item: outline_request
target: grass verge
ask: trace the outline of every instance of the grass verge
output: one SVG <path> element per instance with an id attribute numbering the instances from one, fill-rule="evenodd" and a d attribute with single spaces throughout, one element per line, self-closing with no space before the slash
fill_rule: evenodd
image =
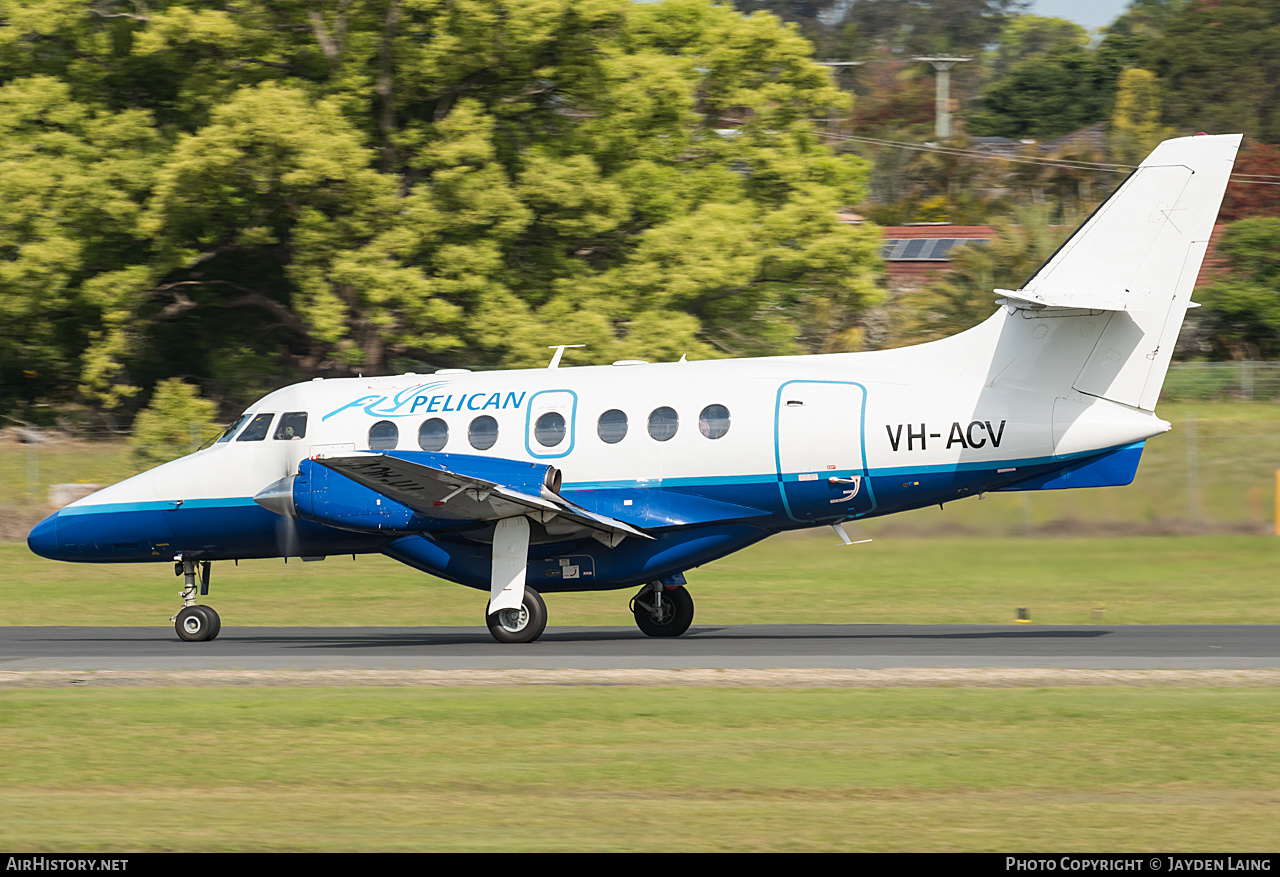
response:
<path id="1" fill-rule="evenodd" d="M 1271 848 L 1280 811 L 1280 775 L 1273 755 L 1280 746 L 1280 693 L 1267 690 L 813 690 L 584 688 L 563 689 L 139 689 L 0 692 L 0 751 L 7 753 L 0 783 L 0 846 L 29 850 L 601 850 L 605 851 L 1014 850 L 1180 851 Z"/>
<path id="2" fill-rule="evenodd" d="M 1275 586 L 1280 539 L 1244 536 L 1096 538 L 957 539 L 879 538 L 867 545 L 843 548 L 829 531 L 777 537 L 688 574 L 700 624 L 797 623 L 1011 623 L 1017 608 L 1028 608 L 1033 624 L 1280 623 L 1280 589 Z M 260 561 L 215 564 L 209 601 L 229 625 L 357 626 L 480 625 L 485 594 L 423 575 L 381 556 L 346 556 L 319 563 Z M 43 560 L 19 545 L 0 545 L 0 625 L 162 625 L 177 607 L 181 583 L 168 564 L 112 565 L 72 564 Z M 551 625 L 629 625 L 628 591 L 547 595 Z"/>

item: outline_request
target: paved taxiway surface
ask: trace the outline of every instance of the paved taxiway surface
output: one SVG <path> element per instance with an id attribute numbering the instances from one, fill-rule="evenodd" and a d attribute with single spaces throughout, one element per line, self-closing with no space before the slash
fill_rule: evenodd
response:
<path id="1" fill-rule="evenodd" d="M 388 670 L 419 669 L 728 669 L 944 667 L 1131 669 L 1235 669 L 1280 668 L 1280 626 L 1252 625 L 1123 626 L 823 625 L 749 625 L 720 627 L 696 626 L 679 639 L 648 639 L 632 627 L 550 628 L 536 644 L 498 645 L 483 628 L 225 628 L 212 643 L 184 643 L 168 628 L 0 627 L 0 670 L 222 670 L 319 669 Z"/>

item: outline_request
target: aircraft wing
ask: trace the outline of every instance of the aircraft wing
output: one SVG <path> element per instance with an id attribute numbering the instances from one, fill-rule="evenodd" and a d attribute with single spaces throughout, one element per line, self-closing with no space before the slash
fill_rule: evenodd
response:
<path id="1" fill-rule="evenodd" d="M 443 465 L 433 465 L 380 453 L 359 453 L 350 455 L 313 458 L 314 462 L 420 513 L 435 519 L 463 521 L 490 521 L 526 515 L 546 525 L 550 532 L 562 532 L 567 535 L 574 530 L 588 530 L 599 540 L 612 547 L 628 536 L 652 540 L 650 535 L 622 521 L 589 511 L 561 497 L 544 486 L 534 496 L 529 481 L 517 489 L 492 480 L 452 470 Z"/>

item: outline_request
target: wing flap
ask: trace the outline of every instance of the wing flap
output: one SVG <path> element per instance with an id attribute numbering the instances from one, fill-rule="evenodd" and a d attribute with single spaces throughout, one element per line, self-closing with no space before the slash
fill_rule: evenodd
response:
<path id="1" fill-rule="evenodd" d="M 606 544 L 615 544 L 626 536 L 649 539 L 654 538 L 629 524 L 586 510 L 542 487 L 540 497 L 490 480 L 382 453 L 357 453 L 332 457 L 320 456 L 312 458 L 315 463 L 342 475 L 415 511 L 439 520 L 474 521 L 494 521 L 518 515 L 526 515 L 545 524 L 556 518 L 565 519 L 604 537 Z"/>

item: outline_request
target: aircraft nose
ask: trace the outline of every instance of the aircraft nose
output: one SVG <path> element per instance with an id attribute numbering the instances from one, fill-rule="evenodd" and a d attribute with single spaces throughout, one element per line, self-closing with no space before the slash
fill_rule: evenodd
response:
<path id="1" fill-rule="evenodd" d="M 59 513 L 55 512 L 36 525 L 30 532 L 27 539 L 27 543 L 30 550 L 37 555 L 50 559 L 61 559 L 61 550 L 57 535 L 57 526 Z"/>

